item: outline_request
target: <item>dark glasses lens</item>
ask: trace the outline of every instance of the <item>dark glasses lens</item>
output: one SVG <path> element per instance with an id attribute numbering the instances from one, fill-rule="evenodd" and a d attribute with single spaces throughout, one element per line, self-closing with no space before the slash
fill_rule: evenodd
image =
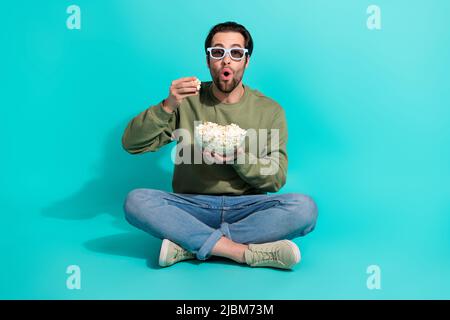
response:
<path id="1" fill-rule="evenodd" d="M 226 50 L 223 48 L 211 48 L 210 53 L 213 58 L 221 59 L 222 58 L 225 56 Z M 236 59 L 242 59 L 245 53 L 244 54 L 244 49 L 238 48 L 234 48 L 230 50 L 230 54 L 231 58 Z"/>
<path id="2" fill-rule="evenodd" d="M 211 53 L 212 57 L 216 58 L 220 58 L 224 56 L 225 52 L 225 50 L 223 49 L 215 48 L 211 50 Z"/>
<path id="3" fill-rule="evenodd" d="M 239 59 L 243 57 L 244 53 L 245 52 L 241 49 L 232 49 L 230 53 L 231 53 L 231 57 L 234 58 L 235 58 Z"/>

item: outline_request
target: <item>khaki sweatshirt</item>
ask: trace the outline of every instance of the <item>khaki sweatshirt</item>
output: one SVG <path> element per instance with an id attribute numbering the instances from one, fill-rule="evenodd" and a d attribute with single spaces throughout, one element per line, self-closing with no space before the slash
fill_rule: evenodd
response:
<path id="1" fill-rule="evenodd" d="M 188 161 L 175 161 L 172 184 L 173 192 L 178 193 L 222 195 L 264 194 L 277 191 L 286 183 L 287 167 L 287 126 L 284 111 L 280 105 L 270 98 L 244 84 L 244 94 L 237 103 L 229 104 L 222 103 L 212 94 L 212 82 L 202 82 L 200 91 L 198 95 L 184 98 L 180 106 L 173 113 L 169 113 L 162 108 L 162 101 L 156 105 L 150 107 L 136 116 L 128 123 L 122 138 L 122 144 L 125 150 L 132 154 L 157 151 L 166 144 L 176 141 L 176 154 Z M 246 138 L 243 157 L 244 161 L 239 162 L 236 158 L 232 163 L 213 163 L 205 161 L 201 156 L 201 151 L 196 155 L 200 155 L 200 163 L 195 155 L 196 150 L 201 150 L 195 144 L 194 133 L 194 127 L 200 121 L 208 121 L 223 125 L 236 124 L 246 130 L 253 129 L 256 133 L 257 149 L 250 147 L 250 138 Z M 278 140 L 275 144 L 271 140 Z"/>

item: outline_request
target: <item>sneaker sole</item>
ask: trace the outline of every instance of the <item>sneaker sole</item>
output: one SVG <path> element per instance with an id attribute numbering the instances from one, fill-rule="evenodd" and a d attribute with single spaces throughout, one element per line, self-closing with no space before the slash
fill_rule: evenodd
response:
<path id="1" fill-rule="evenodd" d="M 289 240 L 284 240 L 284 242 L 288 244 L 291 248 L 295 256 L 295 264 L 299 263 L 301 259 L 301 254 L 299 249 L 297 245 L 293 242 Z"/>
<path id="2" fill-rule="evenodd" d="M 163 267 L 167 266 L 166 260 L 167 262 L 167 256 L 169 244 L 169 240 L 168 239 L 164 239 L 162 243 L 160 253 L 159 260 L 159 264 L 162 268 Z"/>

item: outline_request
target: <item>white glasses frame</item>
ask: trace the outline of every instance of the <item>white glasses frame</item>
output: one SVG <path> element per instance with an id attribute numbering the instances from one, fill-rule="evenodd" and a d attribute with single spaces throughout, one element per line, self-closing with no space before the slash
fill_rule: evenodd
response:
<path id="1" fill-rule="evenodd" d="M 248 53 L 248 49 L 239 47 L 233 47 L 228 49 L 221 47 L 210 47 L 208 48 L 207 49 L 207 53 L 208 51 L 210 57 L 217 60 L 223 59 L 227 54 L 231 57 L 230 58 L 236 61 L 240 61 L 241 60 L 245 57 L 246 53 Z M 231 56 L 231 50 L 236 50 L 234 49 L 243 50 L 244 53 L 242 57 L 240 58 L 235 58 Z M 221 57 L 213 57 L 212 54 L 212 50 L 214 49 L 220 49 L 224 50 L 224 55 Z"/>

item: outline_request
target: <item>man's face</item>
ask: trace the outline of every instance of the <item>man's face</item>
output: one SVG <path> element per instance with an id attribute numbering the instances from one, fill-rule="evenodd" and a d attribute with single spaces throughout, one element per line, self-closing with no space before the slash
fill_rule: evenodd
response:
<path id="1" fill-rule="evenodd" d="M 208 67 L 209 67 L 212 79 L 218 89 L 224 93 L 230 93 L 241 83 L 245 70 L 247 67 L 250 59 L 243 58 L 242 60 L 238 61 L 231 59 L 230 55 L 226 54 L 224 58 L 220 59 L 213 59 L 207 55 L 207 64 L 209 58 L 209 62 Z M 211 43 L 211 47 L 222 47 L 228 49 L 234 47 L 238 47 L 245 48 L 245 40 L 242 34 L 235 32 L 219 32 L 214 35 Z M 230 71 L 231 75 L 227 77 L 223 76 L 226 71 Z"/>

